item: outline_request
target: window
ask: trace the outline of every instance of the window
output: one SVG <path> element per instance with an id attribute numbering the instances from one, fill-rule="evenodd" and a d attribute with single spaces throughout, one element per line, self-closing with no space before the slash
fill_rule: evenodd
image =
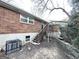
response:
<path id="1" fill-rule="evenodd" d="M 34 21 L 33 19 L 29 19 L 29 23 L 32 23 L 33 25 Z"/>
<path id="2" fill-rule="evenodd" d="M 8 44 L 7 46 L 7 50 L 11 50 L 12 48 L 12 46 L 11 48 L 12 44 Z"/>
<path id="3" fill-rule="evenodd" d="M 26 36 L 26 41 L 29 41 L 30 40 L 30 36 Z"/>
<path id="4" fill-rule="evenodd" d="M 34 24 L 34 19 L 27 17 L 25 17 L 21 16 L 21 23 L 32 24 Z"/>
<path id="5" fill-rule="evenodd" d="M 15 49 L 17 45 L 16 43 L 13 43 L 13 49 Z"/>

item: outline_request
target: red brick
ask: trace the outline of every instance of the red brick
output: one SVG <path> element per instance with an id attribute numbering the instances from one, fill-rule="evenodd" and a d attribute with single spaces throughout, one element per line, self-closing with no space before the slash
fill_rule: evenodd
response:
<path id="1" fill-rule="evenodd" d="M 35 21 L 35 23 L 33 24 L 24 24 L 20 22 L 20 14 L 16 12 L 12 11 L 2 7 L 0 7 L 0 33 L 24 33 L 35 32 L 39 32 L 41 29 L 41 23 L 39 21 Z"/>

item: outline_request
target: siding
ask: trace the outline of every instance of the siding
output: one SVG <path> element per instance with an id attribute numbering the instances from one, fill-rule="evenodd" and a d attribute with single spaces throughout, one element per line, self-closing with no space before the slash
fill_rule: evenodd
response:
<path id="1" fill-rule="evenodd" d="M 39 32 L 41 28 L 41 22 L 35 20 L 34 24 L 25 24 L 20 22 L 20 14 L 16 12 L 10 10 L 2 7 L 0 7 L 0 34 L 4 34 L 13 33 L 26 33 L 35 32 Z"/>

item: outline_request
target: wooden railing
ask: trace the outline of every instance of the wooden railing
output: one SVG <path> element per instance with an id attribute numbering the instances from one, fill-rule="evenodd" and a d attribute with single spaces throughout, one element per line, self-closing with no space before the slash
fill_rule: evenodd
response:
<path id="1" fill-rule="evenodd" d="M 43 36 L 46 35 L 46 32 L 48 28 L 48 24 L 46 24 L 44 28 L 38 33 L 40 34 L 37 34 L 37 35 L 33 41 L 38 43 L 42 41 L 43 41 Z"/>

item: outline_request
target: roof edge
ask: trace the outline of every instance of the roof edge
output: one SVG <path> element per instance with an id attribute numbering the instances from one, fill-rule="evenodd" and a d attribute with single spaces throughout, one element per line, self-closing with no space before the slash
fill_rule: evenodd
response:
<path id="1" fill-rule="evenodd" d="M 19 13 L 25 16 L 29 16 L 34 18 L 39 21 L 46 23 L 48 23 L 48 22 L 32 14 L 19 8 L 7 3 L 0 0 L 0 6 L 3 7 L 4 7 L 11 10 Z"/>

